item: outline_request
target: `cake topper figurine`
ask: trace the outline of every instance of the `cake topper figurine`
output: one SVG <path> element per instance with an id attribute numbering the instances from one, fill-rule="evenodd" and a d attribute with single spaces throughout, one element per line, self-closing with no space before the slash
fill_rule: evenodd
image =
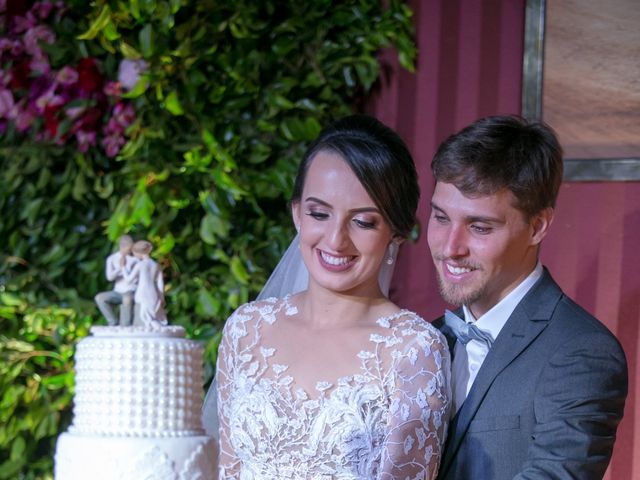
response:
<path id="1" fill-rule="evenodd" d="M 151 242 L 144 240 L 139 240 L 133 244 L 132 251 L 138 261 L 125 277 L 127 281 L 137 283 L 134 298 L 135 305 L 134 310 L 134 325 L 154 326 L 167 325 L 167 320 L 165 312 L 164 284 L 162 272 L 157 262 L 150 258 L 150 253 L 153 249 Z"/>
<path id="2" fill-rule="evenodd" d="M 128 235 L 122 235 L 119 240 L 119 251 L 112 254 L 107 257 L 106 262 L 105 275 L 108 281 L 114 282 L 113 289 L 110 291 L 99 292 L 95 297 L 95 301 L 99 309 L 106 319 L 109 326 L 114 326 L 119 325 L 124 326 L 128 326 L 132 325 L 133 313 L 134 294 L 137 286 L 137 277 L 127 278 L 127 276 L 132 270 L 138 259 L 132 255 L 133 238 Z M 119 304 L 119 319 L 116 315 L 112 307 Z"/>

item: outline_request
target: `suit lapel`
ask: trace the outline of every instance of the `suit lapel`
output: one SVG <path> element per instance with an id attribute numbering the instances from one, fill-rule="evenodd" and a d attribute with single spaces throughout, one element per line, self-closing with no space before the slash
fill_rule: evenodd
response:
<path id="1" fill-rule="evenodd" d="M 433 325 L 441 331 L 446 338 L 450 353 L 451 359 L 453 359 L 454 351 L 454 347 L 457 339 L 451 328 L 444 323 L 444 316 L 442 316 L 432 322 Z M 462 308 L 452 311 L 461 318 L 464 318 L 464 312 Z"/>
<path id="2" fill-rule="evenodd" d="M 545 268 L 543 276 L 539 281 L 523 299 L 505 324 L 484 361 L 465 401 L 451 422 L 449 430 L 449 437 L 442 465 L 442 474 L 446 473 L 470 425 L 488 390 L 498 374 L 502 371 L 529 346 L 546 327 L 551 316 L 562 294 L 561 290 L 553 280 Z"/>

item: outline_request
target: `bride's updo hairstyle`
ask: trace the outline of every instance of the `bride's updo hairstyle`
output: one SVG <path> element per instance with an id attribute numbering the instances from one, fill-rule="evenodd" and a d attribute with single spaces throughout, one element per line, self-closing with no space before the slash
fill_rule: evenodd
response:
<path id="1" fill-rule="evenodd" d="M 414 162 L 406 145 L 398 134 L 375 118 L 365 115 L 351 115 L 338 120 L 326 127 L 308 148 L 300 163 L 292 194 L 291 204 L 300 203 L 308 169 L 315 156 L 320 152 L 330 152 L 340 155 L 352 170 L 391 228 L 394 234 L 404 238 L 408 236 L 416 221 L 416 214 L 420 192 Z"/>

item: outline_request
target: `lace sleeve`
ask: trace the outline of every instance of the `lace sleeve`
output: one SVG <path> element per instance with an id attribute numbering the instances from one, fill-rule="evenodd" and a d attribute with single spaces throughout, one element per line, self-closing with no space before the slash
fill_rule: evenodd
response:
<path id="1" fill-rule="evenodd" d="M 442 456 L 450 408 L 450 358 L 447 344 L 439 332 L 422 320 L 423 326 L 418 329 L 403 329 L 404 343 L 403 349 L 392 352 L 395 361 L 395 388 L 391 396 L 389 423 L 383 447 L 379 479 L 387 480 L 399 478 L 422 479 L 435 479 Z"/>
<path id="2" fill-rule="evenodd" d="M 230 422 L 231 418 L 228 399 L 233 393 L 234 384 L 233 379 L 237 361 L 237 355 L 240 339 L 246 332 L 242 321 L 243 317 L 238 309 L 229 318 L 225 324 L 221 341 L 219 346 L 216 367 L 217 397 L 219 428 L 219 455 L 218 462 L 220 479 L 234 479 L 239 478 L 240 462 L 231 441 L 230 428 Z"/>

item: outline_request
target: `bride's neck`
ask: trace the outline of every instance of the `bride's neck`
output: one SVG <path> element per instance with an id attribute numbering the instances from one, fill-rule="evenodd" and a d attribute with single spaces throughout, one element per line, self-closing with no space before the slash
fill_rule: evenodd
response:
<path id="1" fill-rule="evenodd" d="M 309 289 L 298 297 L 298 309 L 302 319 L 310 328 L 319 329 L 325 329 L 337 327 L 356 326 L 365 322 L 370 322 L 384 315 L 392 314 L 397 309 L 391 302 L 380 293 L 373 296 L 358 296 L 333 292 L 310 285 Z"/>

